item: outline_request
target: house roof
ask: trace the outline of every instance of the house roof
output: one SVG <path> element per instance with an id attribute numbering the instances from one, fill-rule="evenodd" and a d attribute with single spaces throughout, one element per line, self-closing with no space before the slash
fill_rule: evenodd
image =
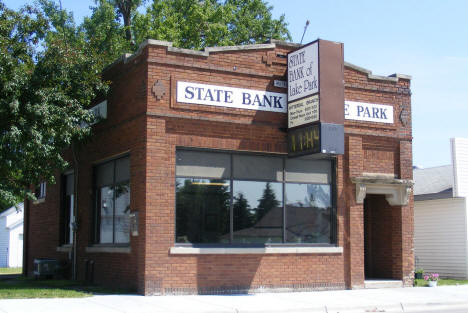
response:
<path id="1" fill-rule="evenodd" d="M 426 200 L 450 198 L 453 197 L 453 172 L 452 165 L 445 165 L 436 167 L 420 169 L 414 169 L 413 172 L 415 200 Z"/>
<path id="2" fill-rule="evenodd" d="M 324 236 L 327 237 L 329 232 L 329 224 L 325 222 L 330 220 L 330 211 L 326 208 L 310 207 L 312 206 L 302 207 L 286 205 L 286 215 L 287 223 L 286 234 L 288 241 L 293 242 L 297 240 L 301 240 L 304 235 L 311 237 L 311 239 L 320 241 Z M 282 238 L 283 232 L 281 224 L 283 220 L 283 206 L 278 206 L 271 209 L 256 223 L 250 227 L 234 231 L 234 235 L 235 239 L 260 238 Z"/>
<path id="3" fill-rule="evenodd" d="M 6 210 L 0 214 L 0 218 L 3 217 L 7 216 L 15 212 L 19 211 L 23 211 L 24 207 L 23 203 L 22 202 L 14 206 L 13 206 Z"/>

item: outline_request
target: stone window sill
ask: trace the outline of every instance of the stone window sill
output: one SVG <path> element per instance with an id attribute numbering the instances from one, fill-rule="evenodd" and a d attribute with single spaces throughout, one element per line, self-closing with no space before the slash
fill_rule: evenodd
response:
<path id="1" fill-rule="evenodd" d="M 109 246 L 93 245 L 95 246 L 90 246 L 86 247 L 86 252 L 89 253 L 131 253 L 131 249 L 130 246 Z"/>
<path id="2" fill-rule="evenodd" d="M 183 247 L 170 247 L 170 254 L 339 254 L 343 253 L 343 247 L 279 247 L 245 248 L 205 248 Z"/>
<path id="3" fill-rule="evenodd" d="M 45 201 L 45 196 L 44 198 L 40 198 L 36 200 L 35 200 L 31 202 L 35 205 L 37 204 L 44 203 Z"/>
<path id="4" fill-rule="evenodd" d="M 73 245 L 71 244 L 63 244 L 65 245 L 58 246 L 56 249 L 57 252 L 71 252 Z"/>

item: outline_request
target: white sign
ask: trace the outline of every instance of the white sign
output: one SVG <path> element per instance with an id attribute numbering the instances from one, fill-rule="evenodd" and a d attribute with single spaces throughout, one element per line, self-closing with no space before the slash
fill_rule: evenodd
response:
<path id="1" fill-rule="evenodd" d="M 288 102 L 319 92 L 318 60 L 318 41 L 303 48 L 288 54 Z"/>
<path id="2" fill-rule="evenodd" d="M 258 110 L 285 113 L 287 112 L 286 98 L 286 94 L 258 90 L 244 89 L 231 87 L 211 85 L 187 82 L 177 81 L 177 102 L 216 106 L 254 110 Z"/>
<path id="3" fill-rule="evenodd" d="M 106 119 L 107 117 L 107 100 L 104 101 L 89 109 L 89 110 L 95 117 L 97 121 L 100 119 Z"/>
<path id="4" fill-rule="evenodd" d="M 394 122 L 393 113 L 393 106 L 367 103 L 351 101 L 345 101 L 344 114 L 345 112 L 345 119 L 352 120 L 367 121 L 371 122 L 386 123 L 392 124 Z"/>
<path id="5" fill-rule="evenodd" d="M 288 128 L 290 128 L 302 125 L 311 123 L 319 120 L 319 95 L 314 95 L 307 98 L 292 102 L 288 103 Z"/>
<path id="6" fill-rule="evenodd" d="M 89 112 L 93 114 L 95 118 L 93 122 L 89 125 L 88 123 L 82 122 L 79 127 L 83 128 L 97 123 L 101 120 L 107 118 L 107 100 L 105 100 L 94 106 L 88 110 Z"/>
<path id="7" fill-rule="evenodd" d="M 280 88 L 287 88 L 287 83 L 286 81 L 278 80 L 274 80 L 274 86 Z"/>

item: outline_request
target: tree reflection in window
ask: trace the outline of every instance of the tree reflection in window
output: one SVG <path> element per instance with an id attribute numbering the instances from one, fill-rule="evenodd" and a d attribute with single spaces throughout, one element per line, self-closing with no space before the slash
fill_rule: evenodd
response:
<path id="1" fill-rule="evenodd" d="M 330 216 L 331 212 L 330 193 L 330 185 L 297 184 L 287 183 L 286 188 L 286 241 L 293 243 L 330 243 L 330 225 L 331 221 Z"/>
<path id="2" fill-rule="evenodd" d="M 283 218 L 282 211 L 282 187 L 281 183 L 266 182 L 244 181 L 235 180 L 233 183 L 235 196 L 233 204 L 234 218 L 234 231 L 233 235 L 235 243 L 277 243 L 282 242 L 282 222 Z"/>
<path id="3" fill-rule="evenodd" d="M 177 178 L 176 185 L 176 242 L 182 243 L 186 242 L 193 243 L 216 243 L 229 242 L 230 220 L 230 193 L 229 182 L 225 180 L 212 179 Z"/>
<path id="4" fill-rule="evenodd" d="M 329 244 L 335 241 L 335 237 L 331 232 L 335 218 L 331 205 L 332 162 L 328 160 L 289 159 L 281 156 L 252 155 L 218 152 L 179 150 L 176 157 L 176 243 L 217 244 L 221 243 L 240 244 L 298 243 Z"/>

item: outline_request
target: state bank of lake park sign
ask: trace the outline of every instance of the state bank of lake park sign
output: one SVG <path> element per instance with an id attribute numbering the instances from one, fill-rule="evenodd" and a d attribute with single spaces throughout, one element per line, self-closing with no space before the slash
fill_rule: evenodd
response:
<path id="1" fill-rule="evenodd" d="M 284 113 L 288 112 L 286 103 L 287 95 L 283 93 L 270 92 L 263 90 L 255 90 L 187 82 L 177 81 L 177 102 L 186 103 L 217 106 Z M 349 101 L 345 101 L 344 108 L 344 113 L 345 119 L 351 120 L 366 121 L 384 123 L 393 123 L 393 106 Z M 296 120 L 306 120 L 305 108 L 310 107 L 307 102 L 311 101 L 316 102 L 312 104 L 313 110 L 306 110 L 318 116 L 318 96 L 316 95 L 308 99 L 303 99 L 289 104 L 290 113 L 294 110 L 298 116 Z M 311 120 L 317 120 L 313 117 Z"/>
<path id="2" fill-rule="evenodd" d="M 328 154 L 335 155 L 344 153 L 344 73 L 343 44 L 319 39 L 303 46 L 295 51 L 288 53 L 288 156 L 296 156 L 314 154 Z"/>
<path id="3" fill-rule="evenodd" d="M 344 73 L 343 44 L 324 40 L 316 40 L 288 54 L 288 81 L 287 86 L 274 84 L 278 87 L 287 87 L 287 94 L 274 92 L 182 81 L 177 81 L 176 94 L 177 102 L 184 103 L 283 113 L 288 113 L 288 155 L 295 156 L 310 154 L 344 154 L 344 119 L 383 123 L 393 123 L 393 107 L 387 105 L 348 101 L 344 101 Z"/>

